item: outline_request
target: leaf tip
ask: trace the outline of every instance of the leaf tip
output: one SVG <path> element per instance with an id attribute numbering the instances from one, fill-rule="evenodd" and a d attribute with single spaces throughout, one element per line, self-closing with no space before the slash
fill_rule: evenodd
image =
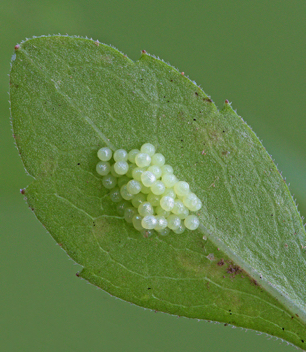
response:
<path id="1" fill-rule="evenodd" d="M 20 45 L 18 44 L 16 45 L 15 45 L 14 49 L 17 50 L 18 50 L 20 49 Z"/>
<path id="2" fill-rule="evenodd" d="M 20 189 L 20 193 L 24 195 L 25 193 L 25 189 Z"/>
<path id="3" fill-rule="evenodd" d="M 141 52 L 142 54 L 146 54 L 147 53 L 146 50 L 142 50 Z"/>

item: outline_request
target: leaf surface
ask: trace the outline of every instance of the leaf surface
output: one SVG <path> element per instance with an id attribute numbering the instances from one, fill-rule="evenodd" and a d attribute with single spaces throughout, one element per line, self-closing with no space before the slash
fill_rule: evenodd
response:
<path id="1" fill-rule="evenodd" d="M 252 130 L 227 103 L 220 112 L 209 97 L 192 81 L 164 62 L 145 53 L 135 63 L 115 49 L 91 40 L 64 36 L 34 38 L 21 43 L 14 56 L 10 78 L 11 111 L 15 140 L 26 170 L 35 179 L 25 190 L 27 202 L 39 220 L 70 257 L 83 266 L 80 276 L 115 296 L 143 307 L 187 317 L 217 321 L 257 330 L 282 338 L 302 348 L 306 340 L 305 239 L 303 224 L 287 186 L 272 160 Z M 199 213 L 201 225 L 197 231 L 188 231 L 181 235 L 143 237 L 120 217 L 95 171 L 97 149 L 107 145 L 113 149 L 123 148 L 127 150 L 138 148 L 146 141 L 154 144 L 173 168 L 179 179 L 186 180 L 204 204 Z"/>

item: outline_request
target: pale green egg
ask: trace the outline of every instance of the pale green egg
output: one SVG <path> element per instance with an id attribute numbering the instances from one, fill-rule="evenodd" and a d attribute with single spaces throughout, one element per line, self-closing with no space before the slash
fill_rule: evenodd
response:
<path id="1" fill-rule="evenodd" d="M 111 171 L 110 171 L 112 175 L 113 176 L 117 178 L 118 178 L 123 175 L 120 175 L 116 172 L 114 168 L 114 164 L 112 165 L 111 166 Z"/>
<path id="2" fill-rule="evenodd" d="M 159 181 L 155 181 L 151 186 L 151 192 L 156 195 L 162 195 L 164 193 L 165 189 L 166 189 L 164 184 L 163 182 L 158 180 Z"/>
<path id="3" fill-rule="evenodd" d="M 178 181 L 175 175 L 171 174 L 166 174 L 162 176 L 162 180 L 166 187 L 168 188 L 172 188 Z"/>
<path id="4" fill-rule="evenodd" d="M 142 217 L 138 214 L 137 214 L 133 216 L 132 221 L 134 228 L 139 231 L 143 230 L 143 226 L 141 224 L 143 217 Z"/>
<path id="5" fill-rule="evenodd" d="M 142 193 L 138 193 L 140 194 L 135 195 L 132 200 L 132 204 L 135 208 L 139 208 L 137 207 L 142 203 L 146 202 L 147 200 L 146 196 Z"/>
<path id="6" fill-rule="evenodd" d="M 150 215 L 153 215 L 154 211 L 152 204 L 149 202 L 142 202 L 138 207 L 138 213 L 143 217 Z"/>
<path id="7" fill-rule="evenodd" d="M 99 149 L 97 153 L 98 158 L 103 161 L 109 161 L 112 157 L 112 153 L 111 149 L 107 147 L 102 147 L 104 148 Z"/>
<path id="8" fill-rule="evenodd" d="M 155 228 L 157 224 L 157 220 L 155 216 L 151 215 L 147 215 L 142 219 L 141 224 L 145 230 L 146 229 L 151 230 Z"/>
<path id="9" fill-rule="evenodd" d="M 126 208 L 130 207 L 130 203 L 126 201 L 123 201 L 119 202 L 116 208 L 117 212 L 119 215 L 120 216 L 124 216 L 124 212 Z"/>
<path id="10" fill-rule="evenodd" d="M 150 165 L 151 161 L 151 157 L 146 153 L 138 153 L 135 158 L 135 162 L 138 167 L 148 167 Z"/>
<path id="11" fill-rule="evenodd" d="M 154 183 L 156 181 L 156 177 L 152 172 L 148 171 L 144 171 L 141 175 L 141 181 L 145 187 L 151 187 Z"/>
<path id="12" fill-rule="evenodd" d="M 119 175 L 123 175 L 127 173 L 129 169 L 129 165 L 128 164 L 126 161 L 117 161 L 114 165 L 114 171 Z"/>
<path id="13" fill-rule="evenodd" d="M 158 195 L 152 194 L 154 193 L 149 193 L 147 197 L 147 201 L 151 203 L 153 207 L 155 207 L 159 205 L 160 203 L 160 198 L 162 198 Z"/>
<path id="14" fill-rule="evenodd" d="M 172 210 L 172 214 L 173 213 L 176 215 L 182 214 L 186 208 L 181 200 L 176 199 L 174 202 L 174 206 Z"/>
<path id="15" fill-rule="evenodd" d="M 129 223 L 132 223 L 133 216 L 137 214 L 137 209 L 136 209 L 133 207 L 129 207 L 127 208 L 126 208 L 124 212 L 124 216 L 125 220 Z"/>
<path id="16" fill-rule="evenodd" d="M 135 164 L 129 164 L 129 166 L 128 164 L 129 168 L 126 174 L 127 177 L 133 178 L 133 173 L 132 175 L 133 170 L 137 167 Z"/>
<path id="17" fill-rule="evenodd" d="M 128 159 L 131 163 L 135 164 L 135 159 L 136 155 L 140 153 L 141 152 L 137 149 L 132 149 L 128 154 Z"/>
<path id="18" fill-rule="evenodd" d="M 96 170 L 98 174 L 104 176 L 108 175 L 111 169 L 110 163 L 106 161 L 99 161 L 96 166 Z"/>
<path id="19" fill-rule="evenodd" d="M 144 171 L 146 171 L 146 169 L 145 168 L 141 168 L 137 167 L 135 168 L 134 168 L 132 172 L 132 176 L 135 180 L 140 181 L 141 181 L 141 176 Z"/>
<path id="20" fill-rule="evenodd" d="M 168 224 L 168 223 L 165 217 L 161 216 L 162 215 L 159 215 L 155 216 L 155 217 L 157 221 L 157 225 L 155 226 L 155 230 L 158 231 L 160 231 L 166 228 Z"/>
<path id="21" fill-rule="evenodd" d="M 185 226 L 182 224 L 175 230 L 172 231 L 177 234 L 182 234 L 185 230 Z"/>
<path id="22" fill-rule="evenodd" d="M 173 174 L 173 170 L 172 166 L 166 164 L 161 167 L 162 175 L 169 174 Z"/>
<path id="23" fill-rule="evenodd" d="M 187 196 L 190 191 L 188 182 L 182 181 L 178 181 L 174 186 L 174 190 L 178 196 Z"/>
<path id="24" fill-rule="evenodd" d="M 119 177 L 118 180 L 118 185 L 120 189 L 124 184 L 126 184 L 130 181 L 130 177 L 129 179 L 128 177 L 124 175 L 124 176 Z"/>
<path id="25" fill-rule="evenodd" d="M 170 230 L 167 226 L 166 228 L 160 231 L 158 231 L 159 234 L 163 236 L 165 236 L 169 234 L 170 232 Z"/>
<path id="26" fill-rule="evenodd" d="M 127 189 L 129 193 L 135 195 L 139 193 L 140 193 L 142 187 L 140 182 L 136 180 L 130 180 L 127 184 Z"/>
<path id="27" fill-rule="evenodd" d="M 146 144 L 143 144 L 140 151 L 142 152 L 140 153 L 143 153 L 148 154 L 151 158 L 155 153 L 155 149 L 154 145 L 153 145 L 149 143 L 144 143 Z"/>
<path id="28" fill-rule="evenodd" d="M 131 200 L 134 196 L 135 195 L 130 194 L 127 189 L 127 185 L 123 185 L 120 189 L 120 193 L 123 199 L 127 200 Z"/>
<path id="29" fill-rule="evenodd" d="M 128 154 L 126 150 L 122 149 L 119 149 L 114 152 L 114 159 L 116 162 L 123 161 L 127 161 L 128 159 Z"/>
<path id="30" fill-rule="evenodd" d="M 188 215 L 184 221 L 184 224 L 187 229 L 191 230 L 195 230 L 199 227 L 200 223 L 200 222 L 197 216 L 193 215 Z"/>
<path id="31" fill-rule="evenodd" d="M 151 161 L 152 165 L 155 165 L 161 167 L 165 164 L 165 158 L 161 153 L 157 153 L 153 155 Z"/>
<path id="32" fill-rule="evenodd" d="M 107 189 L 111 189 L 116 187 L 117 183 L 117 178 L 111 175 L 107 175 L 102 178 L 102 182 L 103 186 Z"/>
<path id="33" fill-rule="evenodd" d="M 111 189 L 109 196 L 110 194 L 110 198 L 113 202 L 117 203 L 123 200 L 122 196 L 121 196 L 119 187 L 118 187 Z"/>
<path id="34" fill-rule="evenodd" d="M 153 173 L 155 175 L 156 179 L 159 179 L 161 177 L 162 173 L 161 168 L 159 166 L 155 165 L 152 165 L 148 167 L 147 171 L 149 171 Z"/>
<path id="35" fill-rule="evenodd" d="M 176 215 L 169 215 L 167 219 L 168 225 L 168 227 L 172 230 L 177 230 L 181 224 L 181 222 L 180 218 Z"/>
<path id="36" fill-rule="evenodd" d="M 171 211 L 173 209 L 174 205 L 174 199 L 169 196 L 163 196 L 160 201 L 160 204 L 161 208 L 167 211 Z"/>
<path id="37" fill-rule="evenodd" d="M 140 185 L 142 185 L 141 192 L 141 193 L 146 194 L 152 193 L 151 192 L 150 187 L 147 187 L 142 184 Z"/>
<path id="38" fill-rule="evenodd" d="M 177 197 L 176 193 L 175 193 L 173 188 L 166 188 L 163 194 L 163 196 L 169 196 L 174 199 Z"/>
<path id="39" fill-rule="evenodd" d="M 161 206 L 157 206 L 155 209 L 156 214 L 162 216 L 166 218 L 171 214 L 170 211 L 168 211 L 164 210 Z"/>

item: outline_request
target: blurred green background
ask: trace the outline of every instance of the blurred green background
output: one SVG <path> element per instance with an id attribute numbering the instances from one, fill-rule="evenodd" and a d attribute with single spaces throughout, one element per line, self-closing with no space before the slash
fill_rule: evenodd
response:
<path id="1" fill-rule="evenodd" d="M 104 43 L 113 45 L 134 60 L 139 59 L 142 48 L 177 67 L 200 85 L 221 108 L 226 98 L 233 102 L 233 106 L 257 134 L 282 171 L 298 203 L 301 214 L 306 214 L 305 96 L 306 58 L 306 4 L 304 0 L 279 1 L 275 0 L 266 1 L 231 0 L 174 1 L 62 0 L 42 1 L 0 0 L 1 43 L 0 62 L 0 108 L 1 112 L 0 133 L 0 291 L 0 350 L 5 352 L 18 351 L 125 351 L 205 351 L 213 352 L 222 351 L 295 351 L 293 347 L 262 335 L 231 327 L 151 312 L 119 300 L 77 278 L 75 274 L 79 269 L 54 242 L 27 207 L 18 191 L 31 182 L 24 170 L 13 141 L 9 119 L 8 89 L 10 60 L 15 45 L 27 37 L 59 33 L 92 37 Z"/>

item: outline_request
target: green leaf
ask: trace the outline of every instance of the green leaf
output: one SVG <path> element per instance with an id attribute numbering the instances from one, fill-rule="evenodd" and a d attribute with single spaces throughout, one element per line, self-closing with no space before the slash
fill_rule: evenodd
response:
<path id="1" fill-rule="evenodd" d="M 262 331 L 286 340 L 302 348 L 306 342 L 306 292 L 305 288 L 306 256 L 303 247 L 306 243 L 303 224 L 287 186 L 272 160 L 252 130 L 232 109 L 228 102 L 220 112 L 209 97 L 193 82 L 163 61 L 144 53 L 136 63 L 115 49 L 91 40 L 64 36 L 33 38 L 21 43 L 13 59 L 10 81 L 11 111 L 15 140 L 26 170 L 35 180 L 24 190 L 27 202 L 37 217 L 68 255 L 84 267 L 78 275 L 113 295 L 140 306 L 181 316 L 217 321 Z M 184 234 L 144 238 L 118 215 L 95 170 L 97 160 L 96 151 L 103 146 L 128 149 L 138 148 L 145 142 L 153 143 L 173 167 L 178 178 L 187 181 L 204 204 L 199 213 L 201 225 L 197 231 L 188 231 Z"/>

